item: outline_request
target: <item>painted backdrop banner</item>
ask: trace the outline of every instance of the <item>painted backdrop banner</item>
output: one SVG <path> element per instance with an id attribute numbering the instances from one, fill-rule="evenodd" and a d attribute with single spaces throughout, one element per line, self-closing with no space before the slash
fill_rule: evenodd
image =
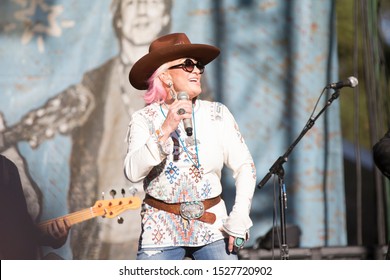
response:
<path id="1" fill-rule="evenodd" d="M 204 97 L 221 101 L 233 112 L 254 158 L 259 182 L 277 158 L 282 155 L 298 136 L 309 118 L 326 83 L 337 80 L 336 37 L 334 30 L 332 1 L 232 0 L 219 1 L 121 0 L 5 0 L 0 5 L 0 152 L 17 164 L 31 216 L 37 223 L 91 207 L 96 201 L 136 195 L 142 199 L 144 190 L 138 185 L 133 185 L 125 179 L 122 166 L 126 150 L 125 137 L 131 114 L 143 106 L 142 93 L 132 88 L 127 79 L 129 69 L 138 58 L 147 53 L 150 42 L 158 36 L 171 32 L 186 32 L 192 42 L 213 44 L 221 48 L 221 56 L 208 66 L 204 76 Z M 337 100 L 327 110 L 294 149 L 284 166 L 288 205 L 286 216 L 288 223 L 299 225 L 302 232 L 301 247 L 336 245 L 346 245 L 345 205 L 339 109 Z M 130 209 L 113 218 L 96 217 L 73 226 L 67 243 L 60 249 L 42 248 L 42 258 L 85 259 L 135 259 L 140 230 L 138 209 Z M 274 197 L 274 177 L 262 188 L 256 190 L 252 208 L 253 225 L 249 247 L 275 224 L 273 211 L 279 197 Z M 226 201 L 231 204 L 235 186 L 226 169 L 224 179 Z M 318 104 L 318 109 L 325 105 L 327 99 L 324 95 Z"/>

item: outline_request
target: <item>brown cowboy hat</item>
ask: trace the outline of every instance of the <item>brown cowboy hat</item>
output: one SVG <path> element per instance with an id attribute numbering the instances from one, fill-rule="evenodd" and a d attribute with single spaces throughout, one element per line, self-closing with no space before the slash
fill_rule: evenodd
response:
<path id="1" fill-rule="evenodd" d="M 192 44 L 185 33 L 173 33 L 158 38 L 152 42 L 149 48 L 149 53 L 145 55 L 136 62 L 130 71 L 129 78 L 131 85 L 140 90 L 144 90 L 148 88 L 147 81 L 157 68 L 167 62 L 181 58 L 192 58 L 203 63 L 205 65 L 212 61 L 219 55 L 220 51 L 218 48 L 210 45 L 200 44 Z"/>

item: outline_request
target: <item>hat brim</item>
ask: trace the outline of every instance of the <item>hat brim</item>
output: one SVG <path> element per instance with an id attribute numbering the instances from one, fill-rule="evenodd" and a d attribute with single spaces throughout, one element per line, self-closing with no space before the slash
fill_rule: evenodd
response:
<path id="1" fill-rule="evenodd" d="M 206 65 L 216 58 L 220 52 L 219 48 L 210 45 L 200 44 L 182 44 L 180 45 L 175 45 L 158 49 L 145 55 L 134 64 L 129 74 L 129 80 L 132 86 L 140 90 L 144 90 L 148 88 L 148 84 L 147 81 L 156 70 L 159 67 L 163 64 L 170 61 L 181 58 L 192 58 Z"/>

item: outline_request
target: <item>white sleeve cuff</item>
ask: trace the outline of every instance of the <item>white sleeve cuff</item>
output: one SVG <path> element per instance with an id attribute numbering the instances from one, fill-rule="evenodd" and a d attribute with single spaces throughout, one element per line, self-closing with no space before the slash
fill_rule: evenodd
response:
<path id="1" fill-rule="evenodd" d="M 231 212 L 228 218 L 224 221 L 223 226 L 223 230 L 231 236 L 239 237 L 245 239 L 243 240 L 248 240 L 249 238 L 249 229 L 253 224 L 249 216 L 244 217 L 235 212 Z"/>

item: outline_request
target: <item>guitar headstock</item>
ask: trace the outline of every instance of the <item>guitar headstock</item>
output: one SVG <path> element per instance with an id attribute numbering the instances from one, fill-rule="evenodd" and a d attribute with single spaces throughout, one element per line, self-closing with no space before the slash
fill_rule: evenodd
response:
<path id="1" fill-rule="evenodd" d="M 103 216 L 109 218 L 113 218 L 117 216 L 121 213 L 127 210 L 132 210 L 136 209 L 140 207 L 142 203 L 140 198 L 136 196 L 131 196 L 129 197 L 125 197 L 108 200 L 98 200 L 91 209 L 97 217 L 98 216 Z"/>

